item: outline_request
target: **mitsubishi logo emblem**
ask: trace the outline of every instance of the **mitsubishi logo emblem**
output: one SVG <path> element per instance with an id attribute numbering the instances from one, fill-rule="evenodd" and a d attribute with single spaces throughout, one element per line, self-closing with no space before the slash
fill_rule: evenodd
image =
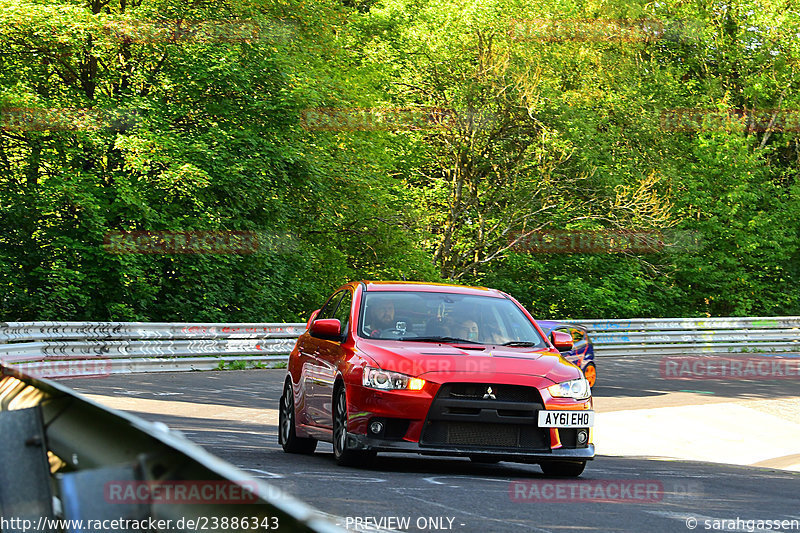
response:
<path id="1" fill-rule="evenodd" d="M 488 387 L 487 390 L 486 394 L 483 395 L 483 399 L 490 400 L 495 400 L 497 399 L 491 387 Z"/>

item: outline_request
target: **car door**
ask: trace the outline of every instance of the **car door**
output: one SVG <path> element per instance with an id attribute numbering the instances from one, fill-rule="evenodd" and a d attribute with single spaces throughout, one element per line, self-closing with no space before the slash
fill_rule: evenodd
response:
<path id="1" fill-rule="evenodd" d="M 321 401 L 322 395 L 321 391 L 326 389 L 325 382 L 329 373 L 325 371 L 324 366 L 320 358 L 320 352 L 327 341 L 309 334 L 304 335 L 302 346 L 298 343 L 298 350 L 301 363 L 301 378 L 305 395 L 305 403 L 304 416 L 300 423 L 330 427 L 330 423 L 325 424 L 324 413 L 324 406 Z M 334 318 L 334 314 L 345 291 L 338 291 L 322 307 L 314 320 Z"/>
<path id="2" fill-rule="evenodd" d="M 324 378 L 318 381 L 315 393 L 319 395 L 314 402 L 320 406 L 320 418 L 318 425 L 325 427 L 332 427 L 332 408 L 333 388 L 340 363 L 344 355 L 341 340 L 321 340 L 318 355 L 319 366 Z M 342 326 L 341 332 L 348 334 L 353 298 L 351 290 L 344 290 L 342 297 L 332 318 L 338 319 Z"/>

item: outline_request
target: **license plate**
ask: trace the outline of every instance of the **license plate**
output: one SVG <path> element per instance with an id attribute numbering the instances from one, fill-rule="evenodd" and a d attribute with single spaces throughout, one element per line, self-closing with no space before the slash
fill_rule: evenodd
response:
<path id="1" fill-rule="evenodd" d="M 544 410 L 538 412 L 538 427 L 545 427 L 568 428 L 592 427 L 594 422 L 594 411 L 577 411 L 573 410 L 567 411 L 552 411 Z"/>

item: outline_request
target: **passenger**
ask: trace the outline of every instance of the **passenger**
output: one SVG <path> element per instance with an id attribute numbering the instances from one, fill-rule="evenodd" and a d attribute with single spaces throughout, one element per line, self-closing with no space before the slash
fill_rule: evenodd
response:
<path id="1" fill-rule="evenodd" d="M 453 329 L 454 337 L 471 341 L 478 342 L 479 336 L 479 330 L 477 322 L 471 319 L 464 319 L 457 321 Z"/>

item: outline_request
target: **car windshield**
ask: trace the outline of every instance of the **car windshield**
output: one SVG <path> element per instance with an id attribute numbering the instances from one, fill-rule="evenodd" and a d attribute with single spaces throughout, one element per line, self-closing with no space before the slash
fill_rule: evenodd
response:
<path id="1" fill-rule="evenodd" d="M 365 292 L 359 320 L 359 335 L 366 338 L 396 340 L 486 344 L 534 347 L 546 347 L 546 343 L 523 312 L 509 299 L 495 297 L 433 292 L 395 291 Z"/>

